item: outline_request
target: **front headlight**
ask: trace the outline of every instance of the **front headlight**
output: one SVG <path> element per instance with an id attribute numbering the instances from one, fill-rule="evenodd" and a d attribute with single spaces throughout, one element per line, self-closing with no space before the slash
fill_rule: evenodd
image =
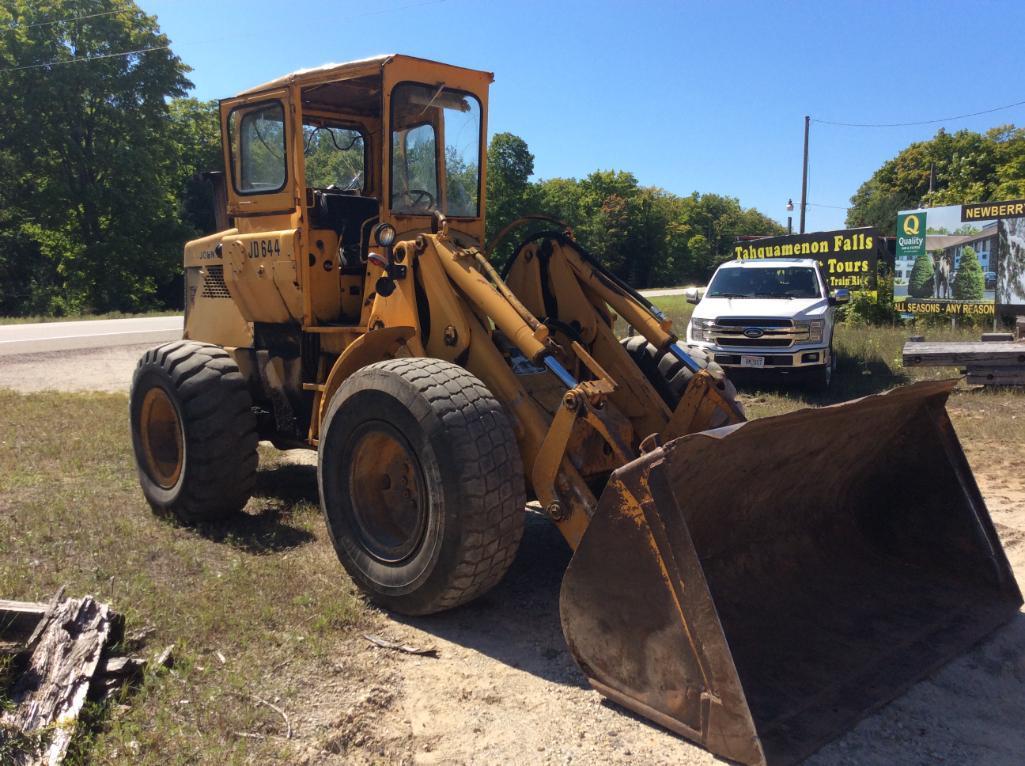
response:
<path id="1" fill-rule="evenodd" d="M 695 318 L 691 318 L 689 327 L 691 339 L 695 341 L 702 341 L 706 342 L 711 341 L 707 332 L 714 324 L 714 320 Z"/>
<path id="2" fill-rule="evenodd" d="M 825 320 L 814 320 L 796 323 L 798 327 L 807 331 L 809 336 L 807 342 L 821 342 L 823 338 Z"/>
<path id="3" fill-rule="evenodd" d="M 379 246 L 388 247 L 394 243 L 396 236 L 396 231 L 393 226 L 387 223 L 380 223 L 374 228 L 373 233 L 374 238 Z"/>

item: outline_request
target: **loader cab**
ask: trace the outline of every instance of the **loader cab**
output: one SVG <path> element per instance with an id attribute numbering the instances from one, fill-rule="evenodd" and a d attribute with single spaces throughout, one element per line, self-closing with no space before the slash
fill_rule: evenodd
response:
<path id="1" fill-rule="evenodd" d="M 304 327 L 336 324 L 359 325 L 374 287 L 366 280 L 375 224 L 390 223 L 403 240 L 430 229 L 437 211 L 448 217 L 450 231 L 470 241 L 482 242 L 484 230 L 485 138 L 487 91 L 492 75 L 401 55 L 382 57 L 295 73 L 220 102 L 227 172 L 227 212 L 241 236 L 291 229 L 299 236 L 294 250 L 295 288 L 301 296 L 291 301 L 287 314 Z M 301 303 L 301 317 L 294 316 L 297 302 Z"/>

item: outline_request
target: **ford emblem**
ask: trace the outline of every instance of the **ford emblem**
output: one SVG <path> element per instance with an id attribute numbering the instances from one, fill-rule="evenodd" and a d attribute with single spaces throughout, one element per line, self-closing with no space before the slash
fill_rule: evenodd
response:
<path id="1" fill-rule="evenodd" d="M 764 333 L 761 328 L 754 327 L 750 327 L 743 330 L 743 334 L 748 338 L 753 339 L 761 338 Z"/>

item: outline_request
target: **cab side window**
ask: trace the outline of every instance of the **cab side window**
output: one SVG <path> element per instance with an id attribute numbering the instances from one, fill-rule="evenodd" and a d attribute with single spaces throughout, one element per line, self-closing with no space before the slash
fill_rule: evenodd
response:
<path id="1" fill-rule="evenodd" d="M 254 194 L 278 192 L 284 188 L 287 180 L 286 143 L 283 105 L 279 102 L 270 102 L 259 105 L 235 109 L 228 118 L 231 143 L 232 173 L 235 190 L 238 194 Z"/>

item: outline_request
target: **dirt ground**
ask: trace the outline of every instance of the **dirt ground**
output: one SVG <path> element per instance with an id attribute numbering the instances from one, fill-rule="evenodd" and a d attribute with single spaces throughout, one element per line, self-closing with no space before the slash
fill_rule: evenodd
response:
<path id="1" fill-rule="evenodd" d="M 566 649 L 559 625 L 557 590 L 570 553 L 554 527 L 538 516 L 531 516 L 518 558 L 503 583 L 479 601 L 450 613 L 402 621 L 378 612 L 369 631 L 390 640 L 437 651 L 436 658 L 382 649 L 357 636 L 340 642 L 332 662 L 300 672 L 310 680 L 301 696 L 277 701 L 289 713 L 294 730 L 294 761 L 309 766 L 316 764 L 712 764 L 720 761 L 684 740 L 607 702 L 590 689 Z M 1025 615 L 1017 618 L 971 651 L 922 682 L 813 756 L 807 763 L 822 766 L 865 764 L 1022 764 L 1025 752 Z M 46 388 L 125 390 L 141 348 L 126 347 L 77 353 L 56 360 L 43 355 L 0 358 L 0 386 L 32 391 Z M 968 456 L 1020 583 L 1025 583 L 1025 453 L 998 458 L 969 443 Z M 311 482 L 316 481 L 310 453 L 288 453 L 309 468 Z"/>
<path id="2" fill-rule="evenodd" d="M 570 552 L 553 526 L 540 516 L 531 516 L 518 558 L 504 581 L 483 599 L 451 613 L 399 622 L 383 613 L 375 630 L 386 639 L 439 652 L 436 658 L 392 652 L 358 641 L 341 651 L 331 671 L 301 699 L 290 701 L 293 709 L 304 711 L 298 723 L 302 764 L 483 764 L 506 763 L 557 764 L 703 764 L 724 763 L 701 749 L 605 700 L 588 686 L 565 647 L 559 623 L 558 589 Z M 1021 614 L 1010 624 L 819 751 L 805 763 L 816 766 L 889 766 L 893 764 L 986 764 L 1020 766 L 1025 755 L 1025 615 Z M 997 461 L 970 445 L 966 450 L 1019 582 L 1025 584 L 1025 454 Z"/>

